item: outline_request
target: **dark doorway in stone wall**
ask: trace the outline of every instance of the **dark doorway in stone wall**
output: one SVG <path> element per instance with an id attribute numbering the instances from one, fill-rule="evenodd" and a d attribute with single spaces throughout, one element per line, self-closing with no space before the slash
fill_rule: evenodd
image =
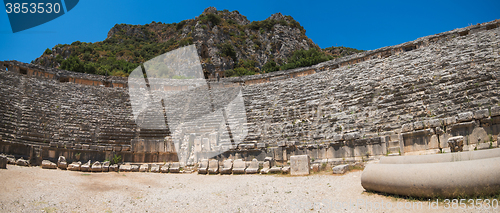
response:
<path id="1" fill-rule="evenodd" d="M 69 82 L 69 77 L 60 77 L 59 80 L 59 82 L 63 83 L 68 82 Z"/>
<path id="2" fill-rule="evenodd" d="M 27 69 L 23 68 L 20 68 L 20 74 L 27 75 Z"/>
<path id="3" fill-rule="evenodd" d="M 416 47 L 415 45 L 413 45 L 409 46 L 403 47 L 403 50 L 406 52 L 411 51 L 417 48 Z"/>

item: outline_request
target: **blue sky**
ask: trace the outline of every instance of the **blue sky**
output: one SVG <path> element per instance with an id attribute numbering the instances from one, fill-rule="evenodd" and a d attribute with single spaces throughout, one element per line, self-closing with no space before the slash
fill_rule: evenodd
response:
<path id="1" fill-rule="evenodd" d="M 322 48 L 333 46 L 345 46 L 359 49 L 370 50 L 402 43 L 421 37 L 468 26 L 474 24 L 500 19 L 500 1 L 496 0 L 486 1 L 479 0 L 473 1 L 400 1 L 293 1 L 254 0 L 250 2 L 228 1 L 209 2 L 205 1 L 141 1 L 119 0 L 81 0 L 73 10 L 58 18 L 42 25 L 17 33 L 12 33 L 7 14 L 3 8 L 0 14 L 0 60 L 16 60 L 24 62 L 29 62 L 40 56 L 46 48 L 51 48 L 58 44 L 69 44 L 75 41 L 90 42 L 104 41 L 109 30 L 117 23 L 136 24 L 145 24 L 153 21 L 166 23 L 179 22 L 183 20 L 193 18 L 201 14 L 206 7 L 213 6 L 220 10 L 227 9 L 231 11 L 237 10 L 251 21 L 265 19 L 274 13 L 280 12 L 285 15 L 290 15 L 306 29 L 306 35 Z"/>

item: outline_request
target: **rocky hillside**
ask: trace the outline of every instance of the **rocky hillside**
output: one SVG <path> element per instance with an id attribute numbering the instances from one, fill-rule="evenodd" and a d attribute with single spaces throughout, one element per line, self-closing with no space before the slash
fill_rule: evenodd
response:
<path id="1" fill-rule="evenodd" d="M 295 20 L 290 16 L 285 16 L 280 13 L 273 14 L 265 20 L 251 22 L 237 11 L 219 11 L 213 7 L 209 7 L 198 17 L 176 23 L 166 24 L 159 22 L 154 22 L 144 25 L 137 25 L 117 24 L 109 31 L 106 39 L 102 42 L 88 43 L 76 41 L 69 45 L 59 45 L 47 50 L 32 63 L 74 71 L 104 75 L 126 76 L 141 63 L 164 53 L 186 45 L 195 44 L 199 54 L 206 77 L 213 78 L 218 71 L 221 76 L 229 76 L 248 75 L 310 65 L 357 52 L 354 48 L 334 47 L 322 50 L 310 39 L 305 34 L 305 29 Z"/>

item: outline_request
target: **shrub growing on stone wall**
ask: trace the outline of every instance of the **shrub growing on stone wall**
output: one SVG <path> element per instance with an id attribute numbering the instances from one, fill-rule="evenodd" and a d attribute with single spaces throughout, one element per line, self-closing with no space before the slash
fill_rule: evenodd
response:
<path id="1" fill-rule="evenodd" d="M 286 70 L 295 68 L 300 67 L 305 67 L 310 66 L 326 61 L 333 59 L 333 56 L 327 55 L 323 52 L 322 52 L 315 48 L 310 48 L 312 49 L 306 50 L 303 49 L 295 51 L 292 56 L 288 58 L 286 64 L 285 64 L 281 66 L 281 70 Z"/>

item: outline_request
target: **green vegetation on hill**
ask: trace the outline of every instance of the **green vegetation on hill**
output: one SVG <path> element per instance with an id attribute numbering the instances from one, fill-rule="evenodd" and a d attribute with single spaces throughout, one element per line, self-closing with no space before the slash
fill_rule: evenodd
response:
<path id="1" fill-rule="evenodd" d="M 290 16 L 275 15 L 278 18 L 271 18 L 261 21 L 254 21 L 250 22 L 236 11 L 231 12 L 227 10 L 219 11 L 207 11 L 194 19 L 185 20 L 178 23 L 165 24 L 158 22 L 142 25 L 117 24 L 108 32 L 108 38 L 101 42 L 89 43 L 77 41 L 70 44 L 60 44 L 51 49 L 47 48 L 42 55 L 33 62 L 50 67 L 56 67 L 67 70 L 100 75 L 127 76 L 142 63 L 162 54 L 193 43 L 206 44 L 207 39 L 215 42 L 208 49 L 215 48 L 219 51 L 215 55 L 206 53 L 200 55 L 206 77 L 215 71 L 207 68 L 213 69 L 225 63 L 229 63 L 232 69 L 225 70 L 225 76 L 234 76 L 251 75 L 313 65 L 337 57 L 343 54 L 350 54 L 359 50 L 348 48 L 348 51 L 334 47 L 321 50 L 305 34 L 305 29 Z M 295 49 L 288 44 L 288 51 L 293 50 L 291 55 L 275 57 L 281 50 L 284 40 L 276 41 L 272 39 L 275 34 L 287 34 L 287 40 L 300 41 L 309 46 L 308 50 Z M 176 73 L 170 72 L 168 77 L 172 77 Z M 267 56 L 268 60 L 262 61 L 263 56 Z M 342 54 L 336 54 L 339 50 Z"/>

